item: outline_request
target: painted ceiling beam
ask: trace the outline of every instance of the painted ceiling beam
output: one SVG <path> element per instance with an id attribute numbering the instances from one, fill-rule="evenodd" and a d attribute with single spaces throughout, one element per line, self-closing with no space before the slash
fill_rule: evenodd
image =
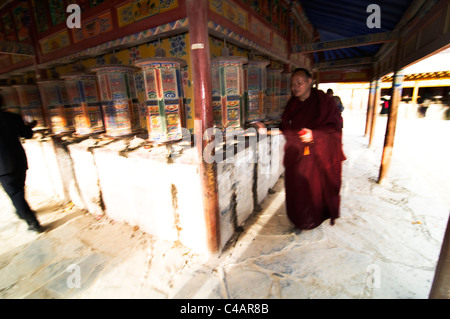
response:
<path id="1" fill-rule="evenodd" d="M 381 43 L 390 42 L 396 41 L 398 37 L 398 32 L 381 32 L 354 37 L 330 41 L 308 43 L 304 44 L 298 44 L 292 47 L 292 53 L 311 53 L 321 51 L 333 50 L 346 48 L 353 47 L 363 46 Z"/>
<path id="2" fill-rule="evenodd" d="M 367 65 L 374 63 L 374 59 L 371 57 L 359 57 L 355 58 L 350 58 L 338 59 L 330 61 L 317 63 L 313 66 L 317 69 L 321 69 L 320 70 L 324 69 L 347 66 L 346 67 L 350 66 L 354 66 Z"/>
<path id="3" fill-rule="evenodd" d="M 0 41 L 0 54 L 12 54 L 19 55 L 34 56 L 35 52 L 33 46 L 29 44 L 24 43 L 12 42 Z"/>

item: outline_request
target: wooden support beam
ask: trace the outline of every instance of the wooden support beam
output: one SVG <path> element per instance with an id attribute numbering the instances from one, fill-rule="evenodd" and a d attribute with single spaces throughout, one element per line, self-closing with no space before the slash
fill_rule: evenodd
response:
<path id="1" fill-rule="evenodd" d="M 377 33 L 364 35 L 355 37 L 323 42 L 317 42 L 302 44 L 298 44 L 292 47 L 292 53 L 310 53 L 322 51 L 341 49 L 351 47 L 355 47 L 383 43 L 396 41 L 398 37 L 398 32 L 383 32 Z"/>
<path id="2" fill-rule="evenodd" d="M 420 85 L 420 81 L 415 81 L 413 90 L 412 99 L 412 104 L 415 105 L 417 104 L 418 94 L 419 89 Z"/>
<path id="3" fill-rule="evenodd" d="M 349 66 L 353 67 L 356 66 L 366 65 L 370 65 L 374 63 L 374 61 L 372 57 L 359 57 L 355 58 L 346 58 L 328 61 L 324 62 L 320 62 L 315 64 L 315 67 L 319 69 L 324 70 L 332 68 L 344 68 L 348 69 Z"/>
<path id="4" fill-rule="evenodd" d="M 366 120 L 365 131 L 364 136 L 367 136 L 371 129 L 373 113 L 373 108 L 375 107 L 375 103 L 376 85 L 376 79 L 373 79 L 370 83 L 369 93 L 367 109 L 366 116 Z"/>
<path id="5" fill-rule="evenodd" d="M 378 183 L 382 183 L 385 178 L 390 167 L 391 162 L 394 143 L 396 126 L 397 122 L 399 101 L 401 100 L 403 76 L 403 70 L 397 70 L 394 75 L 394 80 L 392 86 L 391 93 L 391 97 L 386 130 L 383 152 L 379 174 Z"/>
<path id="6" fill-rule="evenodd" d="M 377 77 L 375 85 L 375 94 L 374 98 L 372 111 L 370 128 L 369 133 L 370 131 L 369 138 L 369 142 L 368 146 L 369 148 L 372 146 L 375 134 L 375 129 L 377 116 L 379 111 L 380 100 L 381 96 L 381 79 Z"/>
<path id="7" fill-rule="evenodd" d="M 34 48 L 32 45 L 24 43 L 14 42 L 0 41 L 0 54 L 12 54 L 17 55 L 34 56 L 35 54 Z"/>
<path id="8" fill-rule="evenodd" d="M 209 39 L 208 34 L 207 17 L 209 4 L 208 0 L 186 0 L 186 10 L 189 21 L 191 60 L 192 73 L 194 86 L 195 118 L 195 125 L 194 130 L 197 141 L 197 151 L 199 166 L 199 172 L 202 186 L 205 220 L 209 252 L 212 254 L 218 253 L 220 249 L 220 238 L 219 215 L 218 192 L 216 163 L 205 163 L 203 156 L 203 150 L 211 141 L 203 139 L 203 135 L 206 129 L 213 127 L 212 96 Z"/>

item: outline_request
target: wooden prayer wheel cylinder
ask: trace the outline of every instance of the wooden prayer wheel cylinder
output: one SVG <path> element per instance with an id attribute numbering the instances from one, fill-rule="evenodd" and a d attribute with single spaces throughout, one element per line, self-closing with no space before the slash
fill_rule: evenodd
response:
<path id="1" fill-rule="evenodd" d="M 95 72 L 97 75 L 100 91 L 101 101 L 104 117 L 104 121 L 107 135 L 114 137 L 126 136 L 132 134 L 137 133 L 141 128 L 139 116 L 139 106 L 134 74 L 140 69 L 138 67 L 111 64 L 91 68 L 90 71 Z"/>
<path id="2" fill-rule="evenodd" d="M 291 95 L 291 73 L 289 72 L 282 72 L 281 74 L 281 78 L 280 99 L 280 120 L 288 101 Z"/>
<path id="3" fill-rule="evenodd" d="M 61 76 L 64 79 L 70 103 L 75 110 L 75 134 L 80 136 L 104 132 L 104 126 L 96 79 L 96 75 L 89 73 L 73 73 Z"/>
<path id="4" fill-rule="evenodd" d="M 280 103 L 281 81 L 281 73 L 284 69 L 279 69 L 269 68 L 267 71 L 267 92 L 266 99 L 267 97 L 266 106 L 267 111 L 266 115 L 269 122 L 273 122 L 277 121 L 280 117 Z"/>
<path id="5" fill-rule="evenodd" d="M 181 70 L 186 64 L 185 60 L 174 58 L 155 57 L 141 60 L 134 64 L 141 68 L 143 72 L 145 85 L 148 113 L 148 118 L 147 123 L 149 134 L 149 141 L 156 143 L 163 143 L 175 141 L 182 139 L 182 129 L 185 125 L 184 95 Z"/>
<path id="6" fill-rule="evenodd" d="M 270 61 L 264 60 L 249 60 L 247 65 L 244 68 L 244 75 L 245 83 L 244 87 L 245 91 L 246 103 L 245 120 L 247 124 L 254 121 L 263 121 L 266 117 L 265 99 L 267 80 L 267 73 L 266 68 Z"/>
<path id="7" fill-rule="evenodd" d="M 0 89 L 0 94 L 3 98 L 3 103 L 4 103 L 3 107 L 6 111 L 20 115 L 21 115 L 21 110 L 20 103 L 17 91 L 14 87 L 10 86 L 1 86 Z"/>
<path id="8" fill-rule="evenodd" d="M 74 106 L 70 104 L 64 81 L 60 80 L 46 80 L 42 81 L 39 81 L 38 84 L 45 109 L 48 116 L 51 129 L 54 134 L 62 134 L 76 131 L 74 121 L 75 111 Z"/>
<path id="9" fill-rule="evenodd" d="M 218 57 L 211 60 L 212 93 L 213 107 L 213 117 L 215 126 L 225 132 L 229 129 L 240 129 L 244 122 L 244 81 L 243 64 L 247 62 L 247 58 L 243 57 L 229 56 L 231 57 Z"/>
<path id="10" fill-rule="evenodd" d="M 16 85 L 14 86 L 17 90 L 18 95 L 22 113 L 22 118 L 27 122 L 37 121 L 37 124 L 34 128 L 34 130 L 40 130 L 47 129 L 47 125 L 39 91 L 38 86 L 33 84 L 28 84 L 24 85 Z"/>

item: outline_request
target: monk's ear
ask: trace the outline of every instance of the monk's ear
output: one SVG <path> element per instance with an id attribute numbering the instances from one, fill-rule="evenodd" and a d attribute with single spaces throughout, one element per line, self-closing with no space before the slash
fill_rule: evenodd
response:
<path id="1" fill-rule="evenodd" d="M 308 85 L 311 86 L 312 86 L 313 79 L 311 77 L 307 78 L 308 80 Z"/>

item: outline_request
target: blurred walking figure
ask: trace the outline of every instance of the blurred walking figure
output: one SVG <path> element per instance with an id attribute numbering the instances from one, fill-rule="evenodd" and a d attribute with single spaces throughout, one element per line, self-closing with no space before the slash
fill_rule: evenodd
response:
<path id="1" fill-rule="evenodd" d="M 333 98 L 333 99 L 337 106 L 340 112 L 342 113 L 344 109 L 344 107 L 341 100 L 339 96 L 335 96 L 333 91 L 331 88 L 327 90 L 327 95 L 328 95 Z"/>
<path id="2" fill-rule="evenodd" d="M 284 164 L 285 168 L 285 183 L 287 216 L 298 229 L 312 229 L 320 225 L 323 221 L 330 219 L 332 226 L 340 214 L 340 196 L 342 161 L 346 159 L 342 149 L 342 117 L 332 97 L 319 90 L 312 88 L 312 78 L 308 70 L 300 68 L 293 72 L 291 84 L 292 95 L 283 114 L 280 128 L 286 137 Z"/>
<path id="3" fill-rule="evenodd" d="M 428 90 L 424 90 L 426 91 L 420 96 L 418 100 L 419 104 L 418 111 L 419 117 L 422 118 L 426 117 L 427 111 L 430 106 L 432 102 L 432 100 L 430 92 Z"/>
<path id="4" fill-rule="evenodd" d="M 387 115 L 389 113 L 390 101 L 390 96 L 389 99 L 386 97 L 382 97 L 381 100 L 381 108 L 380 115 Z"/>
<path id="5" fill-rule="evenodd" d="M 32 129 L 36 124 L 36 120 L 32 123 L 24 123 L 20 115 L 7 112 L 3 110 L 3 97 L 0 95 L 0 181 L 5 191 L 9 196 L 16 209 L 17 216 L 26 221 L 29 226 L 29 230 L 40 232 L 42 229 L 34 213 L 29 206 L 25 198 L 25 186 L 26 172 L 28 168 L 26 155 L 20 141 L 19 137 L 30 138 L 34 135 Z"/>

